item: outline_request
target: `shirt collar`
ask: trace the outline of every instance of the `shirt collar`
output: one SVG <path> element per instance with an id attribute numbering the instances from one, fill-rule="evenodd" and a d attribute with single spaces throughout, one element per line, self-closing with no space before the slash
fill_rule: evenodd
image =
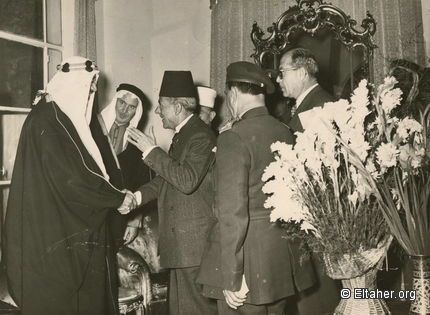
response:
<path id="1" fill-rule="evenodd" d="M 122 124 L 118 124 L 115 120 L 114 123 L 117 127 L 122 127 L 123 126 L 128 127 L 130 124 L 130 122 L 129 122 Z"/>
<path id="2" fill-rule="evenodd" d="M 194 114 L 190 114 L 189 116 L 182 121 L 179 125 L 175 127 L 175 133 L 179 133 L 183 126 L 190 120 L 193 115 Z"/>
<path id="3" fill-rule="evenodd" d="M 311 90 L 315 88 L 318 84 L 317 82 L 316 84 L 315 84 L 310 87 L 297 98 L 296 102 L 296 106 L 299 107 L 305 97 L 309 94 Z"/>

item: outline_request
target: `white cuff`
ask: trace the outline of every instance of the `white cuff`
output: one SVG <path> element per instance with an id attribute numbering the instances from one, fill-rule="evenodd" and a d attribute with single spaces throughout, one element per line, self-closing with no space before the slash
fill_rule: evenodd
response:
<path id="1" fill-rule="evenodd" d="M 151 146 L 142 153 L 142 159 L 145 159 L 148 154 L 156 147 L 158 146 Z"/>
<path id="2" fill-rule="evenodd" d="M 140 191 L 136 191 L 135 193 L 134 191 L 134 195 L 136 199 L 138 205 L 140 206 L 142 202 L 142 195 Z"/>

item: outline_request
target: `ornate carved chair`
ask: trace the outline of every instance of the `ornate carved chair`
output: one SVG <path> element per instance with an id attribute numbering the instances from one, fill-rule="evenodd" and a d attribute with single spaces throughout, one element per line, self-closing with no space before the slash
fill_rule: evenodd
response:
<path id="1" fill-rule="evenodd" d="M 149 307 L 152 297 L 152 288 L 149 267 L 143 258 L 136 252 L 127 246 L 121 248 L 117 254 L 118 270 L 120 284 L 119 291 L 119 306 L 121 314 L 125 314 L 134 310 L 136 315 L 149 314 Z"/>
<path id="2" fill-rule="evenodd" d="M 158 217 L 156 203 L 146 207 L 147 211 L 143 218 L 143 225 L 134 241 L 130 244 L 119 251 L 117 256 L 120 287 L 119 290 L 119 299 L 120 313 L 125 314 L 132 311 L 136 311 L 136 315 L 145 314 L 150 314 L 151 310 L 161 310 L 165 308 L 167 292 L 167 282 L 168 274 L 165 269 L 161 268 L 158 253 Z"/>
<path id="3" fill-rule="evenodd" d="M 119 292 L 119 305 L 121 314 L 125 314 L 134 311 L 136 315 L 150 314 L 149 307 L 153 297 L 152 292 L 153 292 L 149 266 L 140 254 L 128 247 L 123 247 L 117 254 L 118 271 L 120 283 Z M 20 311 L 11 297 L 7 288 L 6 273 L 3 266 L 0 269 L 0 314 L 20 314 Z"/>
<path id="4" fill-rule="evenodd" d="M 155 205 L 144 217 L 143 226 L 139 231 L 138 237 L 130 244 L 122 248 L 117 254 L 117 258 L 119 281 L 119 299 L 120 313 L 124 314 L 132 312 L 137 315 L 150 314 L 152 309 L 159 310 L 164 313 L 167 290 L 167 281 L 168 273 L 160 267 L 159 258 L 157 253 L 158 241 L 158 230 L 157 209 Z M 0 266 L 0 314 L 19 314 L 20 311 L 10 296 L 7 287 L 4 267 Z"/>
<path id="5" fill-rule="evenodd" d="M 369 82 L 373 83 L 373 52 L 376 47 L 371 40 L 376 30 L 376 23 L 371 14 L 367 13 L 360 26 L 339 8 L 320 0 L 296 0 L 298 4 L 291 7 L 279 16 L 276 22 L 267 28 L 267 35 L 255 22 L 252 29 L 251 39 L 255 47 L 252 56 L 257 64 L 268 70 L 274 80 L 276 80 L 277 72 L 282 54 L 289 49 L 300 46 L 310 49 L 314 54 L 320 70 L 318 80 L 321 86 L 336 98 L 348 98 L 351 92 L 362 78 L 367 78 Z M 281 103 L 286 101 L 279 89 L 275 94 L 268 99 L 268 105 L 277 106 Z"/>

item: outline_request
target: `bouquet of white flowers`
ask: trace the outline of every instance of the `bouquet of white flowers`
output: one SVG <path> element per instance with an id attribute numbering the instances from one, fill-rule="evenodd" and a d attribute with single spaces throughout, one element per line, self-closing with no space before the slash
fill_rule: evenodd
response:
<path id="1" fill-rule="evenodd" d="M 386 78 L 384 84 L 379 87 L 377 96 L 373 105 L 374 114 L 366 129 L 367 141 L 372 149 L 367 159 L 362 160 L 348 142 L 342 140 L 342 145 L 351 157 L 351 163 L 358 169 L 363 185 L 368 187 L 368 194 L 377 198 L 380 207 L 391 232 L 408 255 L 430 255 L 430 210 L 428 206 L 430 195 L 430 149 L 428 145 L 429 133 L 429 106 L 421 115 L 419 122 L 411 117 L 398 118 L 392 115 L 393 109 L 399 104 L 400 94 L 393 88 L 396 82 L 393 78 Z"/>
<path id="2" fill-rule="evenodd" d="M 368 283 L 374 283 L 378 262 L 381 263 L 393 235 L 408 254 L 414 257 L 414 289 L 424 291 L 428 286 L 424 276 L 430 272 L 430 261 L 424 260 L 430 253 L 430 154 L 429 139 L 430 111 L 429 107 L 422 113 L 419 122 L 412 117 L 396 117 L 393 110 L 401 103 L 401 90 L 395 87 L 396 79 L 389 77 L 375 90 L 363 79 L 350 99 L 326 104 L 322 107 L 306 113 L 302 124 L 306 126 L 305 132 L 297 135 L 297 142 L 295 146 L 275 142 L 271 148 L 275 155 L 275 161 L 267 167 L 262 179 L 266 182 L 263 188 L 268 195 L 265 206 L 272 209 L 271 220 L 283 222 L 286 227 L 293 225 L 304 231 L 304 239 L 313 251 L 322 252 L 328 275 L 336 279 L 341 279 L 345 287 L 363 287 Z M 430 311 L 430 290 L 417 295 L 422 297 L 411 304 L 411 309 Z M 359 310 L 367 305 L 355 300 L 342 300 L 336 309 L 341 313 L 345 310 Z M 375 301 L 368 310 L 377 309 L 376 314 L 384 314 L 389 311 L 383 301 Z"/>
<path id="3" fill-rule="evenodd" d="M 294 146 L 278 142 L 273 144 L 271 148 L 275 155 L 275 161 L 267 167 L 262 179 L 266 182 L 262 190 L 269 195 L 264 206 L 272 209 L 270 220 L 299 225 L 306 233 L 302 235 L 312 250 L 339 257 L 345 254 L 360 253 L 377 248 L 387 237 L 387 228 L 382 214 L 379 210 L 377 200 L 371 194 L 371 188 L 351 160 L 356 158 L 364 162 L 372 152 L 370 144 L 366 140 L 366 118 L 371 113 L 369 109 L 372 99 L 364 79 L 351 96 L 351 101 L 342 99 L 336 102 L 325 104 L 323 108 L 316 108 L 306 115 L 310 120 L 306 124 L 305 132 L 297 134 L 297 142 Z M 347 143 L 354 156 L 344 148 L 343 143 Z M 373 172 L 372 165 L 368 164 L 371 173 Z"/>

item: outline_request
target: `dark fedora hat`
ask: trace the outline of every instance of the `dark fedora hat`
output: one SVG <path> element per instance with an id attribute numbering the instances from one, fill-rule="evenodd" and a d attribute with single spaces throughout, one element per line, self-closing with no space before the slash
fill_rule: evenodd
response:
<path id="1" fill-rule="evenodd" d="M 191 71 L 165 71 L 160 89 L 159 96 L 162 97 L 197 97 L 197 91 L 193 79 Z"/>
<path id="2" fill-rule="evenodd" d="M 227 68 L 227 75 L 226 82 L 244 82 L 254 84 L 259 86 L 265 88 L 267 94 L 271 94 L 275 91 L 275 87 L 268 74 L 268 73 L 259 66 L 253 63 L 245 61 L 238 61 L 230 64 Z"/>

